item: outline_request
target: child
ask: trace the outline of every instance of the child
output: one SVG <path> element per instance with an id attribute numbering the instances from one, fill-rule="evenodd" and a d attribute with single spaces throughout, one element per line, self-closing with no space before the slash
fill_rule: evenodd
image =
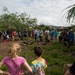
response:
<path id="1" fill-rule="evenodd" d="M 0 67 L 5 64 L 7 66 L 8 72 L 3 72 L 5 71 L 0 70 L 0 74 L 14 75 L 22 75 L 23 73 L 23 69 L 22 71 L 23 67 L 22 68 L 23 64 L 31 73 L 32 71 L 32 70 L 30 66 L 28 64 L 25 58 L 22 57 L 17 54 L 19 54 L 21 50 L 20 49 L 20 45 L 17 43 L 13 43 L 11 47 L 9 53 L 8 51 L 8 56 L 3 59 L 0 63 Z"/>
<path id="2" fill-rule="evenodd" d="M 36 46 L 35 48 L 34 46 L 34 54 L 36 55 L 36 59 L 33 61 L 32 62 L 31 66 L 33 74 L 36 75 L 45 75 L 45 70 L 47 67 L 46 60 L 41 57 L 42 53 L 42 48 L 40 46 Z"/>

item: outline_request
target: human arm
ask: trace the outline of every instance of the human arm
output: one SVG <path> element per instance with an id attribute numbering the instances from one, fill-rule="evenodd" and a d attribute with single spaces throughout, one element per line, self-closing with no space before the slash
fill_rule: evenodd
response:
<path id="1" fill-rule="evenodd" d="M 24 63 L 24 65 L 28 70 L 28 71 L 32 73 L 32 69 L 27 62 L 26 60 Z"/>
<path id="2" fill-rule="evenodd" d="M 9 75 L 9 73 L 2 70 L 0 70 L 0 74 L 5 74 Z M 5 63 L 1 62 L 0 62 L 0 67 Z"/>

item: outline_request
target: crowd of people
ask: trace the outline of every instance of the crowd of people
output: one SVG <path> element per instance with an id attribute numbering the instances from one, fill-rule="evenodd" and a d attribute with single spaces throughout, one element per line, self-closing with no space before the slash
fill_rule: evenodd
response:
<path id="1" fill-rule="evenodd" d="M 8 31 L 0 30 L 0 41 L 4 41 L 5 42 L 11 39 L 13 42 L 14 40 L 16 35 L 16 31 L 11 29 L 6 30 Z"/>
<path id="2" fill-rule="evenodd" d="M 68 30 L 66 29 L 62 31 L 59 37 L 59 42 L 65 43 L 64 44 L 64 45 L 69 47 L 69 48 L 73 45 L 74 41 L 74 33 L 73 29 Z"/>
<path id="3" fill-rule="evenodd" d="M 5 41 L 9 41 L 11 39 L 13 42 L 15 40 L 15 36 L 19 37 L 21 41 L 22 39 L 23 41 L 23 37 L 30 37 L 34 39 L 35 41 L 36 43 L 36 41 L 41 42 L 45 40 L 45 42 L 53 42 L 51 41 L 56 40 L 64 44 L 65 46 L 70 47 L 73 45 L 74 41 L 74 33 L 73 29 L 62 29 L 58 30 L 53 28 L 49 30 L 44 30 L 44 31 L 41 29 L 34 28 L 36 29 L 28 30 L 24 30 L 24 32 L 18 31 L 13 30 L 9 29 L 6 31 L 0 31 L 0 40 L 3 40 L 5 43 Z M 44 35 L 44 40 L 43 38 Z"/>
<path id="4" fill-rule="evenodd" d="M 23 37 L 30 37 L 34 39 L 36 41 L 41 42 L 45 40 L 45 42 L 53 42 L 51 41 L 56 40 L 60 42 L 69 47 L 71 47 L 72 44 L 73 46 L 74 40 L 74 33 L 73 29 L 62 29 L 58 30 L 53 28 L 49 30 L 45 30 L 34 28 L 36 29 L 28 30 L 24 30 L 23 32 L 19 31 L 17 31 L 9 29 L 6 31 L 0 31 L 0 40 L 7 41 L 11 39 L 14 41 L 15 40 L 15 36 L 18 36 L 22 41 L 23 39 Z M 44 35 L 44 40 L 43 38 Z"/>

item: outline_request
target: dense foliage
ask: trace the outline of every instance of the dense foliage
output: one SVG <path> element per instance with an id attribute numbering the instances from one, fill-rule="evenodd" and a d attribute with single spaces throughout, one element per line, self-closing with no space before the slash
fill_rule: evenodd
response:
<path id="1" fill-rule="evenodd" d="M 4 7 L 3 12 L 0 16 L 0 30 L 6 30 L 10 28 L 14 29 L 18 31 L 21 31 L 29 27 L 34 27 L 38 24 L 35 23 L 37 23 L 37 19 L 35 18 L 31 18 L 30 15 L 29 15 L 25 13 L 17 14 L 19 13 L 12 13 L 8 12 L 8 10 L 9 9 L 5 8 Z"/>

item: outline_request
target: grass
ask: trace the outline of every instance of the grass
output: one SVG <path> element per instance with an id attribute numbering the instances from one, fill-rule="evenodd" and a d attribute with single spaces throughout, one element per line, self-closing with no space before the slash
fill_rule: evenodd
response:
<path id="1" fill-rule="evenodd" d="M 61 43 L 57 42 L 53 42 L 52 45 L 48 46 L 47 45 L 43 45 L 42 47 L 44 51 L 43 55 L 41 56 L 47 60 L 48 67 L 46 73 L 46 75 L 64 75 L 63 68 L 64 64 L 71 63 L 73 63 L 75 60 L 73 56 L 72 57 L 70 53 L 72 53 L 70 52 L 75 50 L 75 49 L 74 45 L 72 48 L 69 48 L 65 46 Z M 28 48 L 32 51 L 33 51 L 34 45 L 29 45 Z"/>
<path id="2" fill-rule="evenodd" d="M 48 66 L 46 71 L 46 75 L 64 75 L 63 72 L 64 74 L 63 69 L 64 64 L 71 63 L 73 63 L 75 60 L 73 56 L 72 57 L 70 53 L 74 51 L 75 49 L 74 45 L 72 48 L 69 48 L 65 46 L 61 43 L 57 42 L 53 42 L 50 46 L 48 45 L 43 45 L 42 47 L 44 52 L 42 56 L 42 57 L 46 59 L 47 63 Z M 36 58 L 33 52 L 34 46 L 34 44 L 30 45 L 26 46 L 28 45 L 24 46 L 23 45 L 21 56 L 25 57 L 29 64 Z M 0 69 L 6 70 L 5 66 Z M 2 60 L 2 56 L 1 55 L 0 60 Z"/>

